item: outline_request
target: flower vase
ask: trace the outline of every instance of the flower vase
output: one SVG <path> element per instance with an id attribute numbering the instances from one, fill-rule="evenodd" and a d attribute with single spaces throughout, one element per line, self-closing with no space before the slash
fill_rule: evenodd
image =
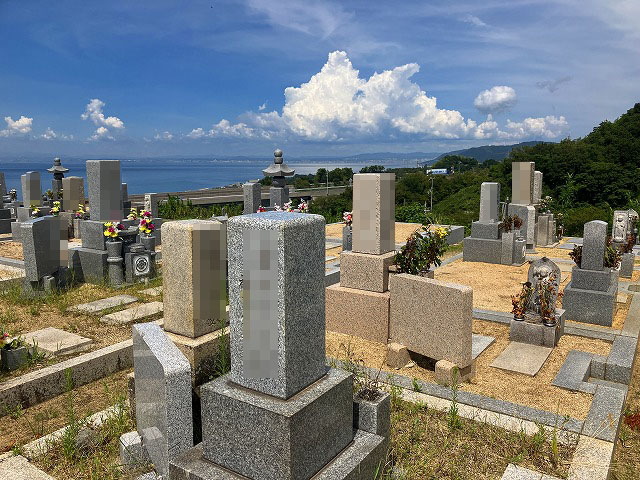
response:
<path id="1" fill-rule="evenodd" d="M 514 314 L 513 319 L 516 321 L 524 321 L 524 315 L 522 315 Z"/>
<path id="2" fill-rule="evenodd" d="M 144 246 L 146 250 L 151 251 L 155 251 L 156 239 L 157 238 L 153 235 L 149 235 L 143 234 L 140 237 L 141 242 Z"/>
<path id="3" fill-rule="evenodd" d="M 28 350 L 26 346 L 22 346 L 14 349 L 1 348 L 1 359 L 2 369 L 10 371 L 18 369 L 28 361 Z"/>
<path id="4" fill-rule="evenodd" d="M 121 285 L 124 283 L 123 260 L 122 254 L 123 244 L 122 240 L 107 240 L 105 243 L 107 251 L 107 258 L 109 282 L 112 285 Z"/>
<path id="5" fill-rule="evenodd" d="M 346 225 L 343 227 L 342 234 L 342 251 L 351 251 L 352 249 L 352 228 L 350 225 Z"/>

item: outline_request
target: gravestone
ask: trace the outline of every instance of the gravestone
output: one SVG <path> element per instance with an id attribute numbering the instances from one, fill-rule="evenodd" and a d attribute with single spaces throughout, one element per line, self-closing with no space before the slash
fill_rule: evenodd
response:
<path id="1" fill-rule="evenodd" d="M 162 229 L 165 240 L 163 262 L 164 328 L 173 342 L 188 359 L 192 367 L 192 378 L 194 386 L 200 385 L 214 374 L 216 358 L 220 351 L 219 344 L 223 339 L 223 334 L 211 335 L 215 331 L 223 328 L 226 324 L 227 235 L 226 222 L 206 220 L 183 220 L 163 223 Z"/>
<path id="2" fill-rule="evenodd" d="M 71 176 L 69 177 L 64 177 L 62 180 L 63 198 L 62 203 L 64 211 L 77 211 L 80 205 L 85 205 L 84 186 L 84 181 L 83 177 Z"/>
<path id="3" fill-rule="evenodd" d="M 542 197 L 542 188 L 543 174 L 539 171 L 534 171 L 534 181 L 533 194 L 532 203 L 537 204 L 539 203 Z"/>
<path id="4" fill-rule="evenodd" d="M 352 250 L 358 253 L 383 254 L 395 250 L 395 173 L 378 173 L 376 174 L 357 174 L 353 176 L 353 215 Z"/>
<path id="5" fill-rule="evenodd" d="M 131 202 L 128 197 L 128 187 L 127 183 L 122 183 L 121 186 L 122 200 L 123 216 L 126 217 L 129 213 L 131 209 Z"/>
<path id="6" fill-rule="evenodd" d="M 136 420 L 137 428 L 150 459 L 158 473 L 166 477 L 169 463 L 172 459 L 193 446 L 192 397 L 189 362 L 168 338 L 159 326 L 153 323 L 141 323 L 133 326 L 133 355 L 134 359 Z"/>
<path id="7" fill-rule="evenodd" d="M 257 212 L 258 208 L 261 204 L 261 184 L 257 182 L 249 182 L 243 184 L 243 214 L 251 214 Z"/>
<path id="8" fill-rule="evenodd" d="M 4 197 L 8 195 L 7 187 L 6 185 L 4 172 L 0 172 L 0 198 Z"/>
<path id="9" fill-rule="evenodd" d="M 511 203 L 519 205 L 529 205 L 533 203 L 534 190 L 535 162 L 512 162 L 512 198 Z"/>
<path id="10" fill-rule="evenodd" d="M 21 176 L 22 195 L 23 207 L 29 208 L 31 205 L 38 206 L 42 205 L 42 197 L 40 177 L 40 172 L 29 171 L 22 175 Z"/>
<path id="11" fill-rule="evenodd" d="M 588 270 L 603 270 L 604 254 L 606 246 L 607 236 L 607 223 L 599 220 L 594 220 L 585 224 L 584 229 L 582 259 L 580 268 Z"/>
<path id="12" fill-rule="evenodd" d="M 144 210 L 149 211 L 154 219 L 158 216 L 158 193 L 147 193 L 144 197 Z"/>
<path id="13" fill-rule="evenodd" d="M 89 160 L 86 163 L 90 210 L 90 220 L 94 221 L 105 222 L 117 220 L 121 220 L 122 216 L 122 203 L 120 173 L 120 160 Z"/>
<path id="14" fill-rule="evenodd" d="M 47 290 L 58 287 L 65 283 L 66 269 L 69 263 L 66 222 L 57 217 L 46 216 L 37 218 L 24 222 L 20 225 L 25 269 L 25 288 L 30 291 Z"/>
<path id="15" fill-rule="evenodd" d="M 230 311 L 232 380 L 240 385 L 285 399 L 324 375 L 324 299 L 324 219 L 316 215 L 272 212 L 230 218 L 228 222 L 229 288 Z M 293 295 L 293 289 L 304 291 L 304 295 Z"/>
<path id="16" fill-rule="evenodd" d="M 228 221 L 228 236 L 230 319 L 232 358 L 231 373 L 200 386 L 204 441 L 171 463 L 171 478 L 189 478 L 193 480 L 210 480 L 224 478 L 259 478 L 263 480 L 354 479 L 369 479 L 385 456 L 386 440 L 380 435 L 363 431 L 360 421 L 354 422 L 352 375 L 345 370 L 325 367 L 324 320 L 324 219 L 316 215 L 280 212 L 235 216 Z M 378 423 L 388 426 L 388 411 L 384 417 Z"/>
<path id="17" fill-rule="evenodd" d="M 613 242 L 620 244 L 625 243 L 627 239 L 627 235 L 629 234 L 629 215 L 627 210 L 623 211 L 617 210 L 614 211 L 612 232 Z"/>
<path id="18" fill-rule="evenodd" d="M 549 215 L 539 215 L 538 217 L 536 231 L 536 244 L 540 246 L 545 246 L 553 243 L 553 239 L 549 235 L 552 223 L 552 217 Z"/>
<path id="19" fill-rule="evenodd" d="M 499 221 L 500 189 L 500 184 L 492 182 L 483 182 L 481 185 L 480 200 L 480 208 L 479 223 L 494 223 Z"/>
<path id="20" fill-rule="evenodd" d="M 617 290 L 618 273 L 604 266 L 604 254 L 607 242 L 607 222 L 595 220 L 584 224 L 584 231 L 581 265 L 573 267 L 571 282 L 565 287 L 563 301 L 567 319 L 588 323 L 607 326 L 611 326 L 615 309 L 615 301 Z"/>

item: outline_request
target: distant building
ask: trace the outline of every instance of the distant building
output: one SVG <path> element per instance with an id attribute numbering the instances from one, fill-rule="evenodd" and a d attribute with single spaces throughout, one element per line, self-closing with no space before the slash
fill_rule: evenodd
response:
<path id="1" fill-rule="evenodd" d="M 447 175 L 449 174 L 448 169 L 444 168 L 446 169 L 427 169 L 426 172 L 427 174 L 440 175 Z"/>

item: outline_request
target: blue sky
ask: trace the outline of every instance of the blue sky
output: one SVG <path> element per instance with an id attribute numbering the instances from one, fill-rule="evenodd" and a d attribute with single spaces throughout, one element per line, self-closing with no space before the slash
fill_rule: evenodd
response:
<path id="1" fill-rule="evenodd" d="M 137 157 L 159 155 L 263 155 L 278 146 L 290 155 L 338 155 L 378 151 L 443 151 L 476 145 L 582 137 L 601 121 L 616 118 L 640 100 L 640 4 L 637 0 L 495 1 L 338 2 L 249 0 L 245 1 L 113 1 L 109 2 L 0 0 L 0 155 L 40 154 Z"/>

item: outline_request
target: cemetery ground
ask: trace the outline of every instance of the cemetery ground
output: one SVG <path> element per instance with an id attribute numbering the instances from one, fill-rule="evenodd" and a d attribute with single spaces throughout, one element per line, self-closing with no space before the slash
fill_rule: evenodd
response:
<path id="1" fill-rule="evenodd" d="M 563 425 L 554 428 L 540 426 L 537 432 L 507 430 L 484 422 L 482 418 L 471 419 L 461 416 L 455 401 L 445 410 L 433 405 L 421 392 L 421 381 L 435 383 L 432 365 L 416 358 L 413 365 L 397 370 L 383 366 L 381 375 L 392 395 L 392 431 L 387 463 L 380 477 L 386 479 L 461 478 L 500 479 L 509 462 L 565 479 L 576 447 L 575 442 L 562 443 Z M 132 369 L 126 369 L 82 386 L 69 385 L 67 392 L 32 407 L 11 409 L 1 412 L 3 428 L 0 432 L 0 452 L 21 453 L 30 442 L 68 425 L 72 427 L 45 453 L 32 458 L 33 463 L 55 478 L 85 479 L 134 479 L 149 469 L 145 464 L 131 470 L 120 467 L 118 440 L 121 434 L 136 429 L 127 400 L 127 375 Z M 565 334 L 538 374 L 530 378 L 488 366 L 508 343 L 508 326 L 474 318 L 472 332 L 495 337 L 495 342 L 478 357 L 477 378 L 474 383 L 454 386 L 452 392 L 467 391 L 581 419 L 585 418 L 593 396 L 550 386 L 570 349 L 606 355 L 612 345 L 608 342 Z M 16 288 L 8 288 L 0 297 L 0 324 L 10 332 L 23 333 L 51 326 L 93 339 L 91 351 L 131 338 L 131 325 L 105 325 L 98 320 L 107 310 L 93 316 L 71 312 L 70 306 L 116 295 L 131 294 L 145 303 L 159 299 L 139 293 L 144 289 L 161 285 L 161 276 L 147 285 L 141 284 L 119 289 L 86 284 L 69 290 L 35 299 L 24 299 Z M 437 269 L 435 279 L 473 286 L 474 308 L 507 312 L 511 310 L 511 296 L 526 279 L 528 264 L 518 267 L 485 264 L 455 260 Z M 612 479 L 619 480 L 637 478 L 640 460 L 640 362 L 636 362 L 625 410 L 625 416 L 612 465 Z M 386 346 L 327 331 L 327 356 L 351 365 L 361 363 L 376 370 L 385 363 Z M 0 383 L 82 353 L 34 362 L 15 372 L 1 374 Z M 113 414 L 87 436 L 81 432 L 86 417 L 111 407 Z M 612 329 L 620 329 L 628 312 L 632 294 L 618 302 Z M 396 242 L 400 243 L 420 226 L 416 224 L 396 224 Z M 537 255 L 569 260 L 569 250 L 537 248 Z M 412 390 L 394 385 L 393 375 L 402 375 L 414 379 Z M 570 280 L 571 265 L 563 269 L 562 287 Z M 457 245 L 450 248 L 444 258 L 451 258 L 461 250 Z M 326 250 L 326 256 L 339 256 L 341 247 Z M 339 237 L 340 233 L 332 232 L 329 224 L 326 237 Z M 158 319 L 159 314 L 142 321 Z M 632 281 L 638 281 L 638 271 Z"/>

